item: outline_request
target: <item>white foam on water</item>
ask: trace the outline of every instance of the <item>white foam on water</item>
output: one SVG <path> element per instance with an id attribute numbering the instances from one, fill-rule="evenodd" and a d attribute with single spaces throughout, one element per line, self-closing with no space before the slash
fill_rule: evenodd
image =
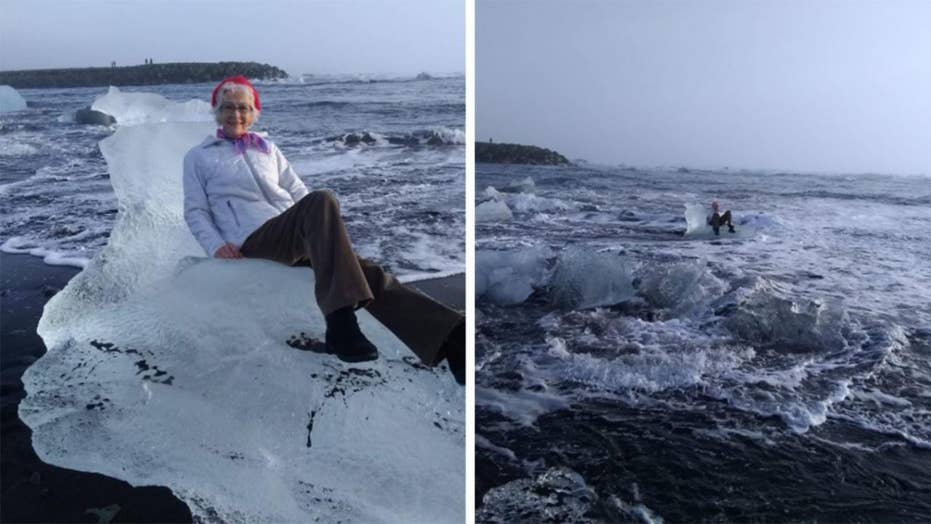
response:
<path id="1" fill-rule="evenodd" d="M 529 175 L 527 177 L 516 182 L 509 183 L 507 187 L 508 190 L 523 193 L 534 193 L 536 190 L 535 182 Z"/>
<path id="2" fill-rule="evenodd" d="M 511 449 L 496 445 L 481 434 L 475 434 L 475 443 L 476 447 L 492 451 L 499 454 L 512 461 L 518 461 L 517 457 Z"/>
<path id="3" fill-rule="evenodd" d="M 5 157 L 27 156 L 36 154 L 38 151 L 33 145 L 18 141 L 13 137 L 0 137 L 0 156 Z"/>
<path id="4" fill-rule="evenodd" d="M 506 199 L 507 203 L 515 212 L 522 213 L 547 212 L 551 212 L 555 211 L 559 212 L 571 210 L 573 206 L 559 199 L 540 197 L 534 194 L 521 192 L 522 193 L 507 194 Z"/>
<path id="5" fill-rule="evenodd" d="M 459 260 L 465 251 L 460 243 L 450 243 L 447 239 L 419 231 L 409 231 L 408 234 L 411 239 L 405 247 L 405 259 L 422 270 L 435 271 L 442 273 L 461 273 L 465 271 L 465 260 Z"/>
<path id="6" fill-rule="evenodd" d="M 724 338 L 707 335 L 686 320 L 674 319 L 661 322 L 650 322 L 635 318 L 614 315 L 600 309 L 586 311 L 575 311 L 567 314 L 551 313 L 537 322 L 545 330 L 548 347 L 547 359 L 540 359 L 540 368 L 549 384 L 586 384 L 586 388 L 574 393 L 584 396 L 606 392 L 618 393 L 624 399 L 636 402 L 639 398 L 638 393 L 652 393 L 707 385 L 719 377 L 728 375 L 755 356 L 753 349 L 729 346 Z"/>
<path id="7" fill-rule="evenodd" d="M 664 520 L 659 514 L 639 501 L 632 504 L 621 500 L 617 495 L 612 495 L 610 499 L 618 510 L 644 524 L 663 524 Z"/>
<path id="8" fill-rule="evenodd" d="M 541 415 L 569 408 L 572 403 L 559 393 L 533 391 L 525 389 L 508 393 L 493 388 L 476 388 L 476 405 L 480 405 L 484 409 L 496 412 L 524 426 L 532 426 Z"/>
<path id="9" fill-rule="evenodd" d="M 867 401 L 875 403 L 877 407 L 884 405 L 888 405 L 896 407 L 911 407 L 913 404 L 909 400 L 874 389 L 868 389 L 860 391 L 854 390 L 851 397 L 860 401 Z"/>
<path id="10" fill-rule="evenodd" d="M 24 98 L 12 87 L 8 85 L 0 85 L 0 113 L 8 112 L 21 111 L 27 109 L 27 104 Z"/>
<path id="11" fill-rule="evenodd" d="M 26 395 L 19 407 L 20 418 L 33 430 L 33 445 L 41 460 L 62 467 L 106 474 L 136 485 L 166 485 L 190 507 L 195 519 L 256 522 L 357 521 L 459 522 L 464 518 L 464 395 L 448 374 L 410 366 L 411 351 L 364 311 L 358 316 L 362 329 L 381 351 L 380 361 L 350 367 L 329 356 L 295 350 L 285 344 L 296 333 L 323 340 L 324 320 L 313 299 L 313 273 L 309 269 L 287 267 L 267 261 L 206 259 L 183 222 L 181 170 L 183 154 L 214 129 L 212 121 L 151 123 L 122 127 L 101 143 L 119 205 L 118 218 L 106 247 L 46 305 L 38 330 L 49 351 L 23 374 Z M 186 118 L 183 108 L 166 108 L 155 100 L 149 108 Z"/>
<path id="12" fill-rule="evenodd" d="M 465 145 L 466 141 L 466 136 L 464 130 L 455 128 L 451 128 L 440 126 L 431 128 L 431 132 L 441 139 L 442 139 L 445 144 L 454 145 Z"/>
<path id="13" fill-rule="evenodd" d="M 89 263 L 89 258 L 76 256 L 72 254 L 48 249 L 40 247 L 22 247 L 28 246 L 29 242 L 20 237 L 12 237 L 0 244 L 0 251 L 11 254 L 28 254 L 34 256 L 43 258 L 43 262 L 49 265 L 58 266 L 69 266 L 84 269 Z"/>

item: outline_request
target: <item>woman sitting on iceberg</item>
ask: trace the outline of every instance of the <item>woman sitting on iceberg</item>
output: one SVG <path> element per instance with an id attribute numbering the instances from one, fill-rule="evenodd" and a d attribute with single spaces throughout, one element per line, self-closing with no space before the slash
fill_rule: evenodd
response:
<path id="1" fill-rule="evenodd" d="M 731 211 L 727 210 L 722 215 L 720 212 L 720 203 L 716 200 L 711 203 L 712 210 L 712 214 L 708 217 L 707 222 L 712 228 L 715 235 L 719 235 L 719 230 L 722 225 L 727 225 L 730 233 L 735 233 L 732 221 Z"/>
<path id="2" fill-rule="evenodd" d="M 364 307 L 416 353 L 426 365 L 435 366 L 445 358 L 458 383 L 464 384 L 465 356 L 464 318 L 459 313 L 400 283 L 375 263 L 358 257 L 354 251 L 335 196 L 327 191 L 309 191 L 274 143 L 250 131 L 262 108 L 258 91 L 244 76 L 224 79 L 213 91 L 211 103 L 220 129 L 186 154 L 184 161 L 184 217 L 193 235 L 208 254 L 220 258 L 263 258 L 289 265 L 307 265 L 314 269 L 316 301 L 326 318 L 326 350 L 348 363 L 378 359 L 377 349 L 360 330 L 354 310 Z"/>

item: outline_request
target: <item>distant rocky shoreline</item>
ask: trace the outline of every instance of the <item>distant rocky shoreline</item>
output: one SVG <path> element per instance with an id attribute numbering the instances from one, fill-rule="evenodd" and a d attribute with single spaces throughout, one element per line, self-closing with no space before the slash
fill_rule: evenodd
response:
<path id="1" fill-rule="evenodd" d="M 554 151 L 536 146 L 503 143 L 483 142 L 476 142 L 475 147 L 476 162 L 485 163 L 542 165 L 569 165 L 570 163 L 566 157 Z"/>
<path id="2" fill-rule="evenodd" d="M 15 88 L 47 88 L 146 85 L 216 82 L 230 76 L 242 75 L 252 79 L 269 80 L 287 78 L 286 72 L 274 66 L 252 62 L 220 62 L 218 63 L 167 63 L 161 64 L 149 63 L 133 66 L 7 71 L 0 71 L 0 85 L 9 85 Z"/>

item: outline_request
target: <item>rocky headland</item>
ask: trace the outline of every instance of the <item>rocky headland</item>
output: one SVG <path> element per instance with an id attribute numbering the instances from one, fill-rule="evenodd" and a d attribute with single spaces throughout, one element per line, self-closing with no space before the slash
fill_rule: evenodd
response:
<path id="1" fill-rule="evenodd" d="M 476 162 L 489 163 L 513 164 L 548 165 L 569 165 L 570 163 L 566 157 L 554 151 L 536 146 L 515 144 L 486 142 L 476 142 L 475 147 Z"/>
<path id="2" fill-rule="evenodd" d="M 252 79 L 269 80 L 287 78 L 286 72 L 274 66 L 252 62 L 221 62 L 217 63 L 147 63 L 142 65 L 82 68 L 0 71 L 0 85 L 9 85 L 15 88 L 46 88 L 141 85 L 176 84 L 215 82 L 231 76 L 242 75 Z"/>

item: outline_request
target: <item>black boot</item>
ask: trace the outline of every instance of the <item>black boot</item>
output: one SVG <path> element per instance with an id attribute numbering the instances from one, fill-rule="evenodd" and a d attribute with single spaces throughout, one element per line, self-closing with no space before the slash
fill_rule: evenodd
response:
<path id="1" fill-rule="evenodd" d="M 734 229 L 733 225 L 729 225 L 729 232 L 731 233 L 735 233 L 735 229 Z"/>
<path id="2" fill-rule="evenodd" d="M 463 321 L 453 329 L 444 344 L 443 349 L 451 373 L 458 384 L 465 385 L 466 364 L 465 351 L 465 324 Z"/>
<path id="3" fill-rule="evenodd" d="M 359 328 L 353 307 L 345 307 L 327 315 L 326 320 L 327 328 L 325 338 L 328 352 L 335 354 L 338 358 L 346 362 L 361 362 L 374 360 L 378 358 L 377 348 L 366 338 Z"/>

